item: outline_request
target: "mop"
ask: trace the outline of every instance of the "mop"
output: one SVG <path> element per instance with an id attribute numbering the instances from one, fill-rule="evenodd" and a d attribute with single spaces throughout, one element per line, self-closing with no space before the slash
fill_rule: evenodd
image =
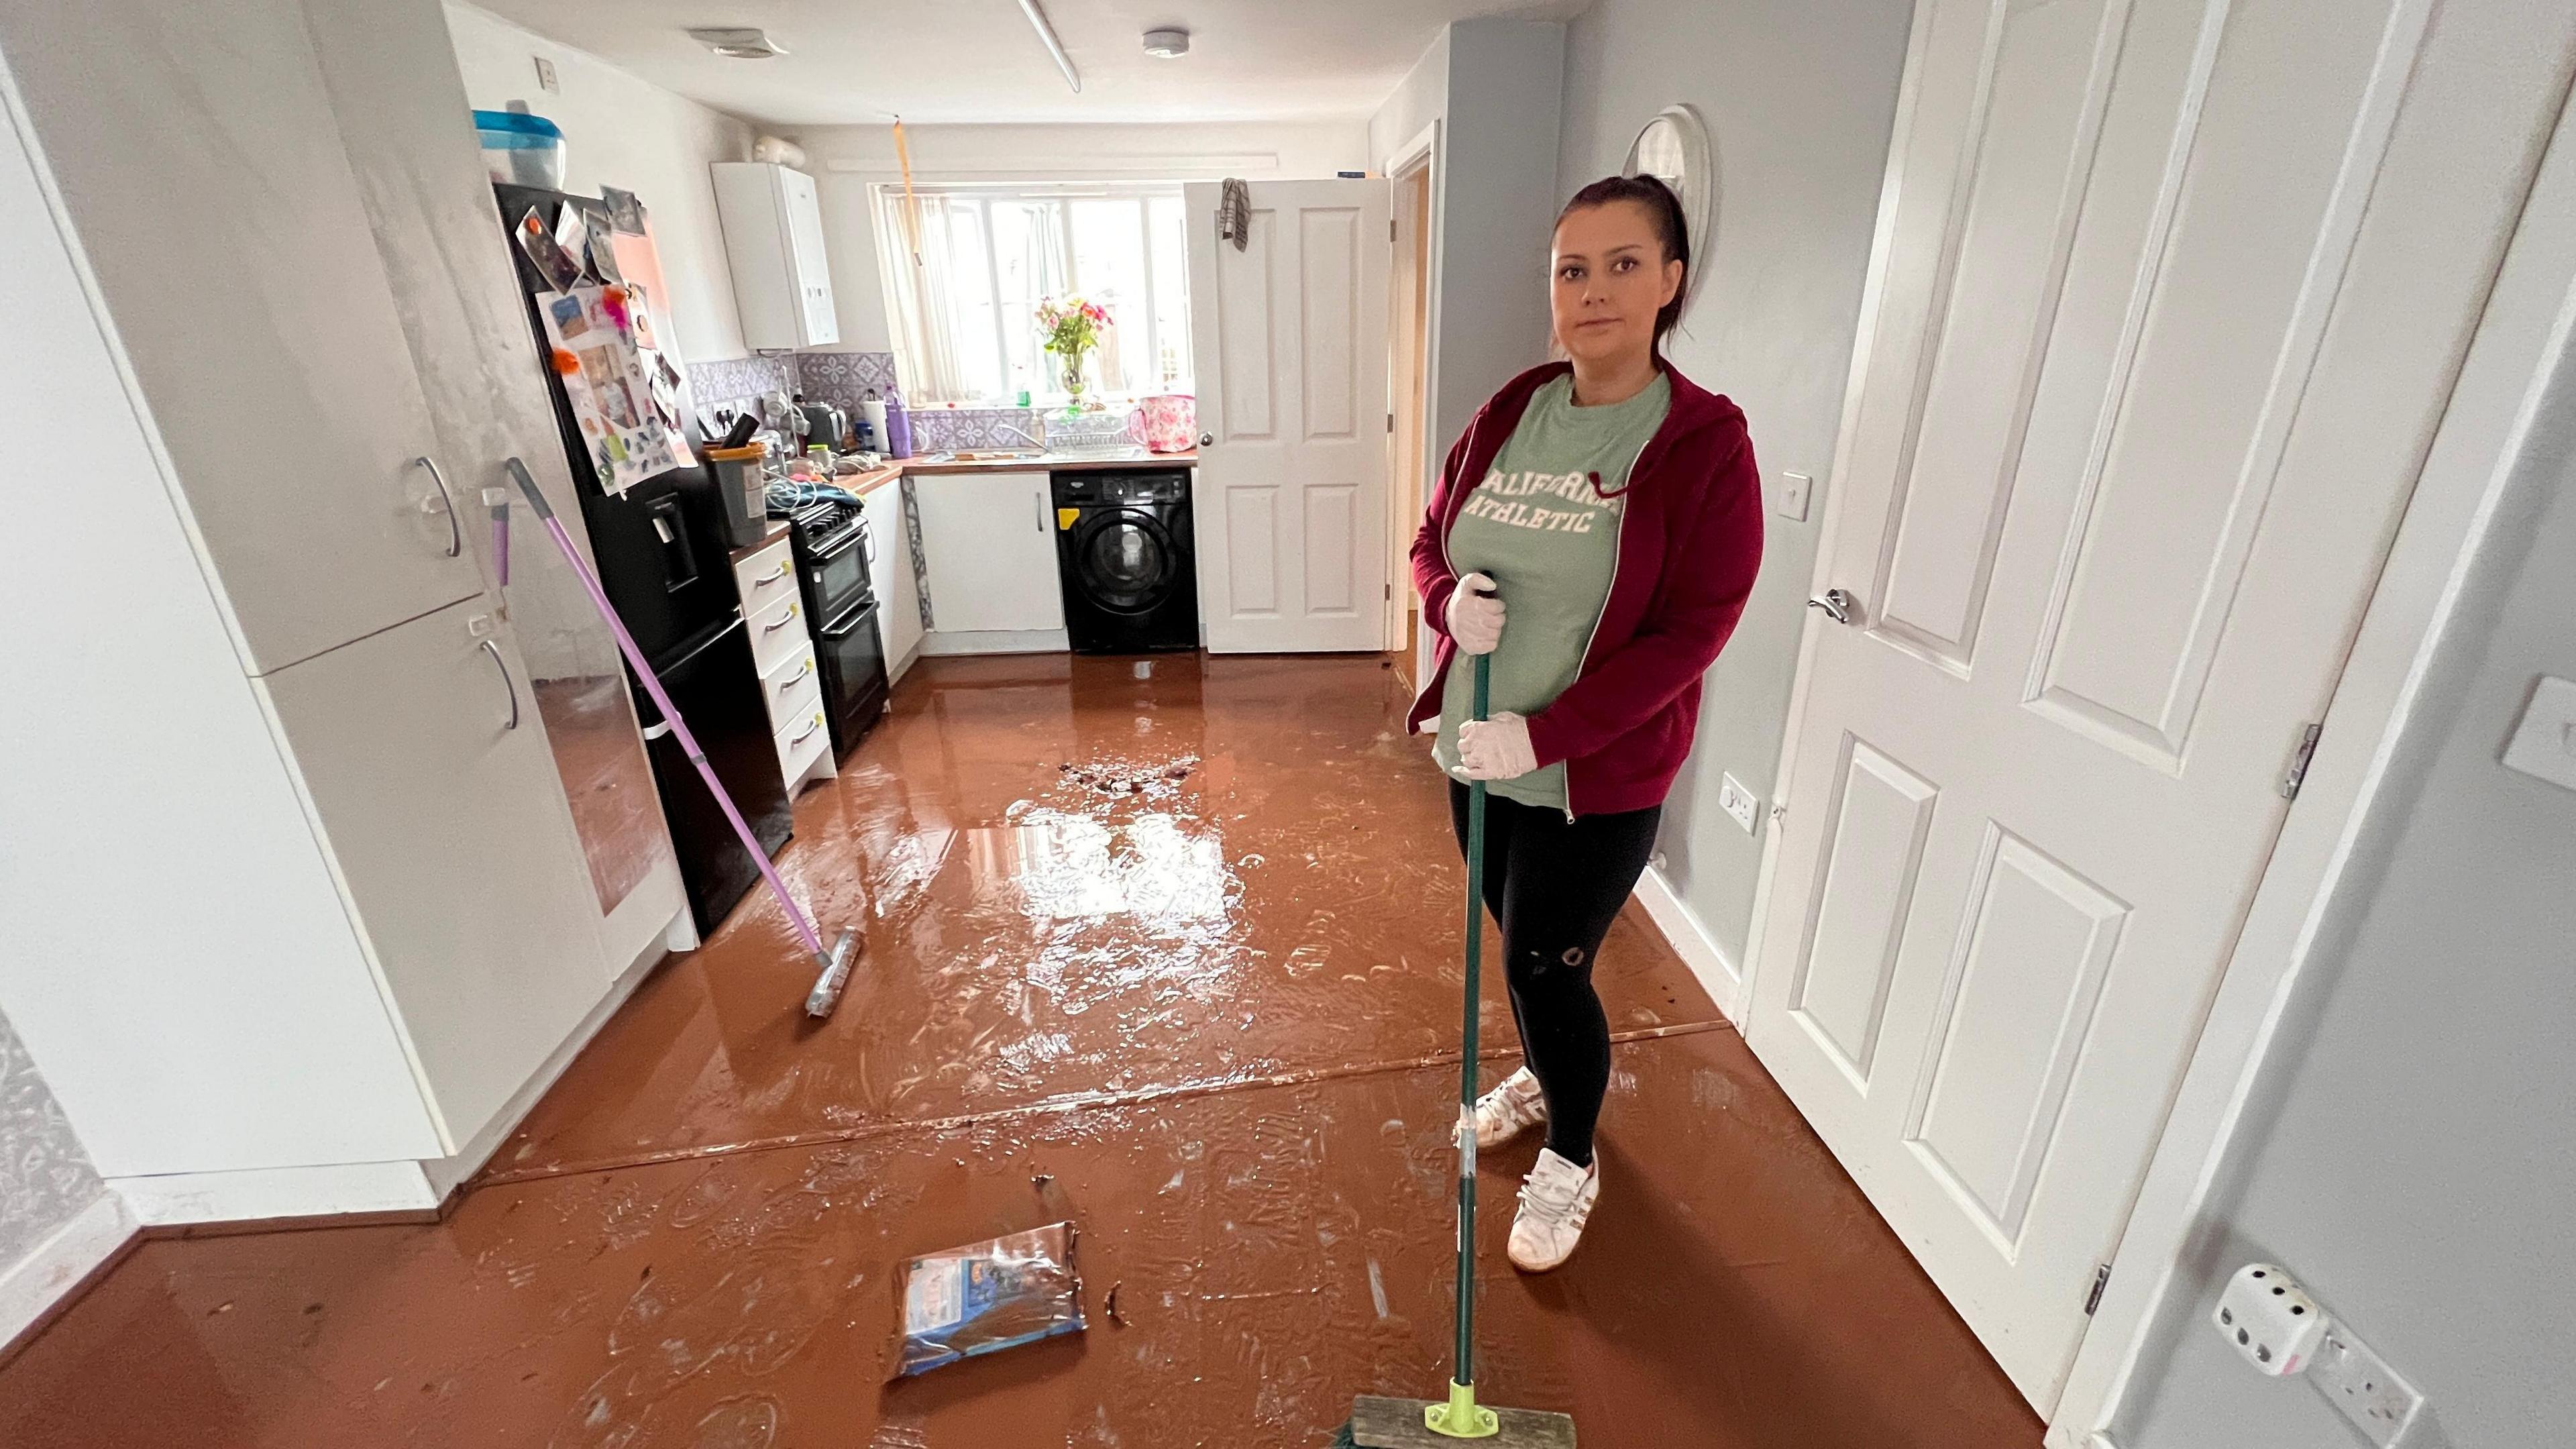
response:
<path id="1" fill-rule="evenodd" d="M 1476 1175 L 1475 1103 L 1479 1093 L 1480 982 L 1487 785 L 1481 780 L 1470 783 L 1466 852 L 1467 893 L 1460 1112 L 1456 1128 L 1459 1161 L 1454 1369 L 1444 1401 L 1425 1401 L 1372 1396 L 1355 1397 L 1353 1415 L 1334 1441 L 1332 1449 L 1433 1449 L 1454 1440 L 1484 1441 L 1497 1449 L 1574 1449 L 1575 1429 L 1571 1416 L 1549 1412 L 1480 1406 L 1476 1401 L 1473 1377 Z M 1474 662 L 1472 719 L 1482 721 L 1488 714 L 1490 656 L 1477 655 Z"/>
<path id="2" fill-rule="evenodd" d="M 818 965 L 819 975 L 804 1004 L 809 1017 L 824 1018 L 832 1012 L 846 985 L 857 946 L 857 932 L 845 928 L 827 950 L 811 918 L 796 904 L 766 853 L 716 775 L 690 729 L 624 625 L 600 584 L 521 460 L 512 456 L 505 464 L 611 630 L 622 653 L 666 721 Z M 507 559 L 506 516 L 496 509 L 496 528 L 501 559 Z"/>

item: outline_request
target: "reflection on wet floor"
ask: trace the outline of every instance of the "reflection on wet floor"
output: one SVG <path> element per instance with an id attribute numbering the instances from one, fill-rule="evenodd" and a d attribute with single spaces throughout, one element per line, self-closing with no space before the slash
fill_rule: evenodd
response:
<path id="1" fill-rule="evenodd" d="M 817 1025 L 799 1011 L 810 970 L 776 908 L 755 894 L 707 947 L 658 971 L 544 1100 L 444 1223 L 148 1243 L 0 1372 L 0 1444 L 705 1446 L 918 1449 L 1320 1445 L 1355 1392 L 1429 1393 L 1446 1351 L 1460 873 L 1437 778 L 1398 730 L 1403 686 L 1374 658 L 1086 660 L 1057 657 L 926 661 L 897 688 L 895 713 L 798 810 L 782 869 L 826 924 L 865 923 L 868 952 L 835 1017 Z M 1633 908 L 1605 944 L 1598 973 L 1621 1044 L 1602 1143 L 1608 1188 L 1583 1253 L 1550 1279 L 1513 1276 L 1499 1250 L 1526 1142 L 1487 1163 L 1484 1381 L 1489 1399 L 1574 1411 L 1588 1445 L 2036 1445 L 2040 1426 Z M 1078 1222 L 1091 1331 L 888 1386 L 902 1257 L 1068 1218 Z M 1500 994 L 1486 1001 L 1489 1043 L 1512 1041 Z"/>

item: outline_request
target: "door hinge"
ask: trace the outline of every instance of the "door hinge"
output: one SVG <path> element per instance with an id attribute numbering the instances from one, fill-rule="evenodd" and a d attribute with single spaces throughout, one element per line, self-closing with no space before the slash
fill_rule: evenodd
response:
<path id="1" fill-rule="evenodd" d="M 2310 767 L 2321 733 L 2322 723 L 2309 723 L 2304 726 L 2300 740 L 2278 785 L 2278 792 L 2284 799 L 2295 800 L 2298 796 Z"/>
<path id="2" fill-rule="evenodd" d="M 1390 217 L 1389 226 L 1389 233 L 1390 243 L 1394 244 L 1398 239 L 1397 224 L 1396 218 Z"/>
<path id="3" fill-rule="evenodd" d="M 1390 583 L 1383 586 L 1382 598 L 1391 602 L 1392 594 L 1392 585 Z"/>
<path id="4" fill-rule="evenodd" d="M 1395 416 L 1392 412 L 1388 412 L 1386 421 L 1387 423 L 1387 433 L 1392 434 L 1395 430 Z"/>
<path id="5" fill-rule="evenodd" d="M 2094 1316 L 2104 1295 L 2111 1272 L 2111 1264 L 2105 1263 L 2097 1266 L 2097 1270 L 2083 1311 L 2088 1318 Z"/>

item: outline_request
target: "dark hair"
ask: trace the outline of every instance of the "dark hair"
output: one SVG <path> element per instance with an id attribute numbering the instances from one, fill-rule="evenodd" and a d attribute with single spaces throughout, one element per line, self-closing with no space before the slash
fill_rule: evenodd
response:
<path id="1" fill-rule="evenodd" d="M 1652 174 L 1607 177 L 1583 186 L 1564 206 L 1557 217 L 1558 224 L 1575 211 L 1625 201 L 1644 207 L 1661 243 L 1665 261 L 1680 261 L 1684 267 L 1683 279 L 1673 298 L 1657 312 L 1652 344 L 1658 355 L 1665 336 L 1676 326 L 1688 296 L 1691 278 L 1689 240 L 1680 200 L 1668 184 Z"/>

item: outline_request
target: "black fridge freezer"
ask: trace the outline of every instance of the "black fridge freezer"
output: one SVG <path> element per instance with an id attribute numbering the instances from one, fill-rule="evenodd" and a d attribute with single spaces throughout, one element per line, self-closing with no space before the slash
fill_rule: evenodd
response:
<path id="1" fill-rule="evenodd" d="M 767 718 L 714 483 L 703 467 L 682 467 L 654 474 L 612 497 L 602 486 L 560 377 L 548 370 L 546 378 L 582 517 L 604 588 L 756 836 L 773 858 L 792 835 L 792 813 Z M 737 838 L 661 714 L 630 673 L 629 681 L 691 910 L 701 936 L 709 935 L 759 878 L 759 867 Z M 605 211 L 596 199 L 503 184 L 494 187 L 505 229 L 534 209 L 551 231 L 566 204 L 578 204 L 604 225 Z M 539 357 L 553 350 L 535 298 L 553 287 L 506 231 L 498 240 L 508 248 L 520 279 Z"/>

